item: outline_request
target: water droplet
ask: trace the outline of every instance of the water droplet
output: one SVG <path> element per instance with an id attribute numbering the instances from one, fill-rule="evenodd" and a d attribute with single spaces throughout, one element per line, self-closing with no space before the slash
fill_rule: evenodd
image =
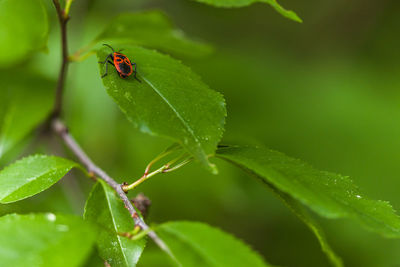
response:
<path id="1" fill-rule="evenodd" d="M 57 225 L 56 228 L 58 231 L 65 232 L 69 230 L 69 227 L 66 225 Z"/>
<path id="2" fill-rule="evenodd" d="M 52 213 L 47 213 L 46 216 L 47 220 L 51 221 L 55 221 L 56 219 L 56 215 Z"/>
<path id="3" fill-rule="evenodd" d="M 141 124 L 140 126 L 140 130 L 145 133 L 152 133 L 152 132 L 149 127 L 145 124 Z"/>
<path id="4" fill-rule="evenodd" d="M 129 92 L 125 92 L 124 96 L 130 103 L 132 100 L 132 96 Z"/>

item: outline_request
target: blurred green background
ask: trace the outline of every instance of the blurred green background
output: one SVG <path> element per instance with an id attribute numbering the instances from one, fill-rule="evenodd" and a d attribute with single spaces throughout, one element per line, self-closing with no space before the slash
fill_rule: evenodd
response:
<path id="1" fill-rule="evenodd" d="M 319 169 L 349 175 L 370 198 L 389 200 L 396 210 L 400 208 L 400 70 L 399 65 L 400 29 L 400 2 L 395 0 L 368 1 L 354 0 L 297 1 L 291 0 L 280 1 L 282 5 L 295 11 L 304 21 L 303 25 L 283 18 L 268 5 L 256 4 L 242 9 L 218 9 L 186 0 L 150 1 L 141 0 L 131 1 L 82 0 L 73 2 L 69 31 L 71 53 L 90 42 L 111 18 L 121 12 L 151 9 L 163 9 L 188 36 L 211 43 L 216 51 L 208 57 L 194 59 L 180 58 L 185 63 L 202 76 L 205 82 L 225 96 L 228 112 L 224 143 L 261 144 L 308 162 Z M 157 176 L 140 186 L 136 191 L 145 193 L 152 201 L 148 222 L 158 223 L 170 220 L 197 220 L 209 223 L 234 234 L 260 252 L 268 262 L 282 266 L 328 266 L 328 262 L 323 254 L 315 237 L 287 208 L 257 181 L 239 170 L 219 160 L 215 160 L 221 173 L 215 177 L 194 163 L 174 173 Z M 140 177 L 147 163 L 167 146 L 169 142 L 140 133 L 131 125 L 106 93 L 99 76 L 95 56 L 83 62 L 71 64 L 67 86 L 65 116 L 73 134 L 97 163 L 121 181 L 132 181 Z M 352 221 L 320 219 L 328 239 L 347 266 L 400 266 L 400 241 L 386 239 L 362 229 Z M 17 204 L 1 207 L 2 214 L 14 208 L 20 211 L 55 211 L 81 214 L 85 200 L 92 184 L 77 172 L 73 172 L 66 179 L 46 192 Z M 29 64 L 35 70 L 52 79 L 57 77 L 60 59 L 59 29 L 53 8 L 48 1 L 51 26 L 48 52 L 36 56 Z M 155 246 L 150 245 L 144 253 L 142 266 L 160 266 L 164 259 Z M 50 145 L 38 144 L 25 150 L 25 154 L 38 150 L 71 155 L 53 140 Z"/>

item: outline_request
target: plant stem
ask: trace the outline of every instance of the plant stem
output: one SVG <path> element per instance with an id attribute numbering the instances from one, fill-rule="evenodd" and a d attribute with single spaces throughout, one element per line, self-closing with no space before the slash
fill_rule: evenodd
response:
<path id="1" fill-rule="evenodd" d="M 122 188 L 125 192 L 127 192 L 134 189 L 135 188 L 148 179 L 155 175 L 163 172 L 169 166 L 165 165 L 154 171 L 148 174 L 143 175 L 143 176 L 131 184 L 127 185 L 123 185 Z"/>
<path id="2" fill-rule="evenodd" d="M 181 162 L 175 166 L 172 167 L 170 166 L 182 157 L 175 158 L 177 159 L 172 160 L 158 169 L 150 173 L 148 173 L 149 171 L 149 167 L 147 167 L 145 172 L 143 176 L 131 184 L 127 185 L 122 185 L 122 187 L 123 191 L 127 192 L 134 189 L 142 183 L 153 176 L 158 175 L 156 174 L 171 172 L 176 170 L 190 162 L 193 158 L 188 158 Z"/>
<path id="3" fill-rule="evenodd" d="M 69 19 L 68 13 L 61 9 L 60 4 L 58 0 L 53 0 L 56 9 L 61 31 L 62 58 L 62 62 L 59 74 L 57 85 L 55 100 L 55 104 L 53 110 L 52 117 L 54 118 L 59 117 L 60 113 L 61 113 L 63 92 L 65 80 L 67 74 L 68 64 L 69 63 L 68 56 L 67 30 L 67 23 Z"/>
<path id="4" fill-rule="evenodd" d="M 173 167 L 166 168 L 166 169 L 162 171 L 164 173 L 171 172 L 176 170 L 182 167 L 193 160 L 193 158 L 188 158 L 186 159 L 180 163 Z"/>
<path id="5" fill-rule="evenodd" d="M 147 165 L 143 176 L 148 176 L 151 168 L 154 164 L 160 160 L 173 152 L 173 150 L 167 150 L 160 154 L 155 158 Z"/>
<path id="6" fill-rule="evenodd" d="M 96 52 L 92 50 L 81 56 L 81 55 L 76 53 L 71 56 L 69 56 L 69 61 L 72 62 L 80 62 L 85 60 L 92 55 L 96 54 Z"/>
<path id="7" fill-rule="evenodd" d="M 172 253 L 164 242 L 158 237 L 154 231 L 150 231 L 149 226 L 140 218 L 131 202 L 122 188 L 122 185 L 118 183 L 104 171 L 96 165 L 93 162 L 86 154 L 79 145 L 69 133 L 66 125 L 59 120 L 62 107 L 62 100 L 65 81 L 69 61 L 68 57 L 67 38 L 67 30 L 66 26 L 70 16 L 68 15 L 69 9 L 73 0 L 67 0 L 66 5 L 66 10 L 62 10 L 60 5 L 59 0 L 52 0 L 56 9 L 61 29 L 62 58 L 62 62 L 59 74 L 56 92 L 55 105 L 51 117 L 51 126 L 54 132 L 59 135 L 66 145 L 76 156 L 85 167 L 86 167 L 90 177 L 93 178 L 98 177 L 104 181 L 115 190 L 120 199 L 124 202 L 125 206 L 131 215 L 135 223 L 135 225 L 140 227 L 144 231 L 149 231 L 148 235 L 158 246 L 175 260 L 176 260 Z"/>
<path id="8" fill-rule="evenodd" d="M 65 16 L 69 16 L 69 13 L 71 5 L 74 0 L 66 0 L 65 9 Z"/>
<path id="9" fill-rule="evenodd" d="M 83 60 L 96 53 L 92 50 L 91 52 L 90 49 L 93 48 L 96 44 L 96 42 L 92 42 L 87 45 L 81 48 L 74 53 L 72 54 L 74 55 L 70 56 L 70 61 L 78 62 Z M 85 55 L 82 55 L 83 54 Z"/>
<path id="10" fill-rule="evenodd" d="M 86 154 L 75 140 L 69 133 L 67 127 L 58 119 L 54 119 L 52 125 L 52 127 L 55 133 L 57 133 L 62 139 L 66 145 L 76 156 L 82 164 L 86 167 L 89 174 L 91 173 L 94 174 L 104 181 L 114 189 L 117 193 L 119 197 L 124 203 L 135 223 L 137 225 L 144 231 L 148 231 L 149 226 L 140 218 L 133 205 L 122 188 L 122 185 L 118 183 L 112 178 L 104 171 L 96 165 L 93 162 Z M 172 257 L 173 256 L 169 249 L 163 241 L 157 236 L 155 232 L 149 230 L 148 234 L 159 247 L 166 252 Z"/>
<path id="11" fill-rule="evenodd" d="M 144 176 L 147 176 L 150 171 L 151 167 L 160 160 L 174 152 L 182 148 L 181 147 L 181 146 L 175 143 L 176 144 L 174 144 L 161 153 L 149 163 L 146 167 L 144 174 Z M 169 162 L 169 166 L 175 162 L 176 161 L 180 159 L 181 158 L 177 158 L 176 160 Z"/>

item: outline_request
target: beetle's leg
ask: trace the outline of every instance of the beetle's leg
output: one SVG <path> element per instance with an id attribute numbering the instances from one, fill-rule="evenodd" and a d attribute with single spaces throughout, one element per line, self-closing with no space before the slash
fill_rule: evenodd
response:
<path id="1" fill-rule="evenodd" d="M 134 66 L 134 77 L 137 81 L 141 82 L 142 81 L 138 79 L 137 76 L 137 68 L 136 63 L 131 63 L 132 66 Z"/>
<path id="2" fill-rule="evenodd" d="M 105 73 L 100 77 L 103 78 L 108 75 L 108 63 L 112 63 L 110 64 L 115 65 L 107 59 L 111 58 L 109 57 L 113 58 L 112 55 L 113 54 L 109 54 L 105 59 L 104 62 L 99 61 L 98 63 L 105 64 L 106 64 L 106 69 Z"/>
<path id="3" fill-rule="evenodd" d="M 111 54 L 107 55 L 107 56 L 103 62 L 99 61 L 98 63 L 105 64 L 110 56 L 112 59 L 112 54 Z"/>
<path id="4" fill-rule="evenodd" d="M 106 64 L 106 69 L 105 73 L 100 77 L 103 78 L 108 75 L 108 62 L 104 63 Z"/>
<path id="5" fill-rule="evenodd" d="M 134 66 L 134 73 L 138 72 L 137 71 L 137 68 L 136 63 L 132 63 L 131 61 L 131 65 Z"/>
<path id="6" fill-rule="evenodd" d="M 109 63 L 113 65 L 114 67 L 113 61 L 112 63 L 109 59 L 108 62 L 104 63 L 106 64 L 106 70 L 104 74 L 103 74 L 101 78 L 103 78 L 108 75 L 108 67 Z"/>

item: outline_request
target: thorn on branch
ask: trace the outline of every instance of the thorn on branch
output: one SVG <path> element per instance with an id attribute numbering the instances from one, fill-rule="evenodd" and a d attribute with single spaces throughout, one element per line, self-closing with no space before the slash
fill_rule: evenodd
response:
<path id="1" fill-rule="evenodd" d="M 59 135 L 67 134 L 68 133 L 68 129 L 60 120 L 56 119 L 54 120 L 53 121 L 52 126 L 54 131 Z"/>
<path id="2" fill-rule="evenodd" d="M 139 193 L 135 198 L 131 199 L 131 201 L 134 205 L 141 213 L 144 218 L 146 218 L 148 213 L 149 208 L 151 205 L 151 200 L 142 193 Z"/>
<path id="3" fill-rule="evenodd" d="M 90 178 L 94 181 L 98 181 L 97 180 L 96 174 L 92 171 L 89 171 L 88 174 Z"/>

